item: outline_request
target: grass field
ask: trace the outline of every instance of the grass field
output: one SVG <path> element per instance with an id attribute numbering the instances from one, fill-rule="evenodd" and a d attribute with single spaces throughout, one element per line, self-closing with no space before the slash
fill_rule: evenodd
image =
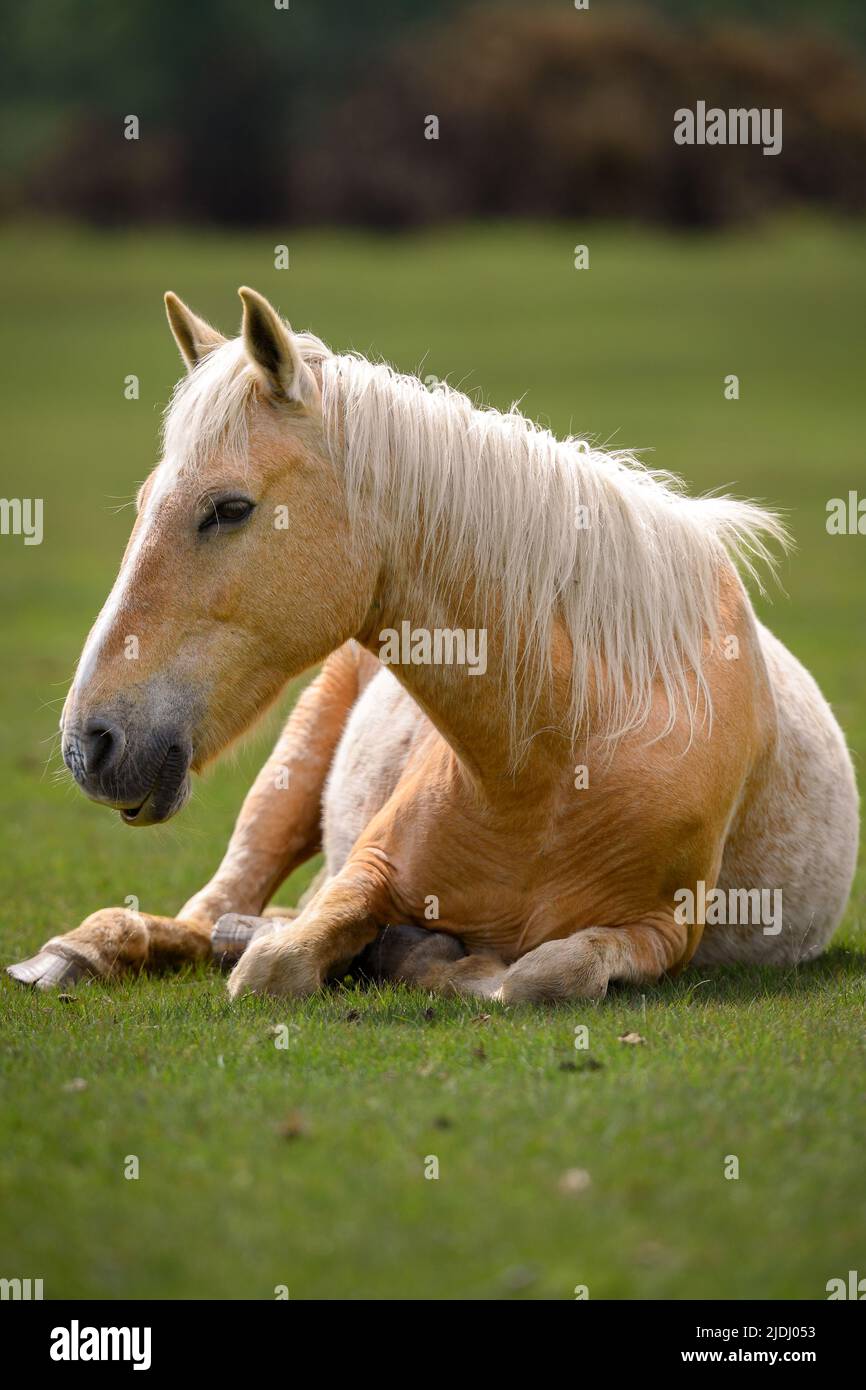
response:
<path id="1" fill-rule="evenodd" d="M 573 1297 L 576 1284 L 598 1297 L 823 1297 L 827 1279 L 866 1267 L 866 1165 L 864 1161 L 864 890 L 862 872 L 836 944 L 818 964 L 785 974 L 749 969 L 692 972 L 647 994 L 619 989 L 600 1005 L 514 1009 L 342 988 L 301 1004 L 248 999 L 230 1006 L 220 977 L 207 971 L 78 989 L 66 1000 L 0 983 L 0 1277 L 43 1277 L 46 1296 L 271 1298 L 280 1284 L 294 1297 Z M 199 785 L 193 805 L 165 828 L 133 832 L 59 778 L 53 731 L 76 654 L 111 581 L 132 516 L 126 504 L 155 459 L 160 412 L 179 369 L 160 301 L 169 287 L 225 329 L 238 323 L 237 284 L 250 283 L 272 297 L 299 328 L 476 389 L 499 406 L 520 395 L 527 413 L 605 442 L 652 448 L 651 462 L 683 472 L 696 488 L 727 486 L 785 507 L 799 548 L 783 566 L 784 589 L 760 610 L 816 675 L 861 758 L 866 746 L 866 538 L 826 535 L 825 502 L 862 484 L 866 229 L 802 222 L 728 239 L 678 240 L 606 228 L 468 230 L 393 242 L 335 234 L 292 236 L 290 271 L 273 271 L 273 247 L 285 234 L 104 236 L 40 227 L 0 233 L 6 283 L 3 340 L 4 495 L 45 498 L 44 544 L 0 537 L 3 610 L 0 957 L 13 961 L 95 909 L 136 894 L 143 909 L 170 913 L 210 875 L 276 725 L 274 717 Z M 574 242 L 590 243 L 591 270 L 572 269 Z M 568 1169 L 590 1173 L 586 1191 L 562 1190 Z M 727 374 L 740 376 L 740 400 L 724 400 Z M 128 374 L 140 377 L 140 400 L 123 398 Z M 589 1052 L 574 1049 L 577 1025 L 589 1025 Z M 726 1156 L 739 1157 L 739 1180 L 724 1178 Z M 123 1177 L 129 1155 L 139 1158 L 139 1180 Z M 439 1158 L 439 1180 L 423 1176 L 429 1155 Z M 276 1047 L 276 1024 L 288 1024 L 288 1047 Z M 291 902 L 307 870 L 280 895 Z"/>

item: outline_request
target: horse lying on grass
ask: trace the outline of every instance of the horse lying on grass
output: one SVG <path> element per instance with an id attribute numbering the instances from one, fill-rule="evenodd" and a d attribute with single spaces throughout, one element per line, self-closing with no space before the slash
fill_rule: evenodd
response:
<path id="1" fill-rule="evenodd" d="M 165 821 L 186 803 L 190 778 L 240 734 L 297 674 L 322 661 L 247 797 L 218 872 L 172 919 L 113 907 L 99 911 L 9 973 L 39 987 L 220 954 L 239 955 L 228 989 L 305 996 L 363 955 L 382 976 L 509 1001 L 602 997 L 610 981 L 652 982 L 690 961 L 796 963 L 822 951 L 845 909 L 859 836 L 853 765 L 837 722 L 810 675 L 756 617 L 735 563 L 754 571 L 786 537 L 778 519 L 749 502 L 683 496 L 675 479 L 538 428 L 518 414 L 476 409 L 466 397 L 350 355 L 335 356 L 312 334 L 295 334 L 260 295 L 243 288 L 243 334 L 230 342 L 168 294 L 168 320 L 189 370 L 166 413 L 164 458 L 140 490 L 136 522 L 115 585 L 87 641 L 61 718 L 63 757 L 81 789 L 135 826 Z M 385 636 L 408 631 L 486 634 L 485 666 L 414 658 L 390 669 L 380 661 Z M 771 894 L 784 905 L 776 925 L 681 911 L 684 893 Z M 321 847 L 325 869 L 298 914 L 262 915 L 280 882 Z"/>

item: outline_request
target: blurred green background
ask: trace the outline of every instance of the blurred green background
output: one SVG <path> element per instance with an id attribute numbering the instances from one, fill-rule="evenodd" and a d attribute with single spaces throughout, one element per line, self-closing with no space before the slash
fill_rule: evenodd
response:
<path id="1" fill-rule="evenodd" d="M 630 13 L 438 4 L 330 5 L 270 12 L 223 1 L 203 7 L 59 4 L 9 13 L 0 134 L 10 156 L 2 182 L 4 496 L 45 498 L 44 544 L 0 537 L 5 662 L 0 713 L 3 960 L 17 959 L 96 908 L 136 895 L 145 910 L 172 912 L 217 865 L 239 804 L 293 696 L 207 777 L 179 821 L 138 834 L 83 798 L 61 772 L 54 730 L 82 639 L 110 586 L 131 522 L 131 497 L 156 460 L 160 415 L 180 368 L 160 300 L 169 287 L 228 333 L 239 323 L 238 284 L 256 285 L 300 328 L 453 384 L 598 442 L 646 449 L 648 462 L 682 472 L 694 489 L 725 487 L 785 509 L 797 546 L 760 613 L 817 676 L 861 761 L 866 744 L 866 540 L 826 534 L 826 502 L 864 484 L 863 10 L 842 3 L 821 7 L 822 36 L 808 36 L 812 5 L 740 5 L 663 4 Z M 46 1296 L 269 1297 L 280 1282 L 296 1297 L 566 1297 L 583 1282 L 595 1297 L 823 1297 L 826 1280 L 862 1265 L 866 1207 L 862 1154 L 863 872 L 837 943 L 820 964 L 784 976 L 752 969 L 689 974 L 646 997 L 623 989 L 599 1007 L 505 1012 L 407 994 L 342 991 L 298 1006 L 251 999 L 230 1007 L 219 978 L 205 973 L 35 998 L 2 981 L 0 1276 L 45 1277 Z M 706 149 L 675 163 L 672 108 L 754 90 L 792 114 L 783 154 Z M 592 1174 L 586 1199 L 561 1191 L 562 1174 L 575 1166 Z M 573 1027 L 590 1023 L 595 1072 L 573 1048 Z M 422 140 L 423 114 L 442 109 L 436 150 Z M 291 1023 L 292 1048 L 275 1050 L 269 1028 Z M 139 111 L 141 141 L 123 142 L 122 120 Z M 441 1181 L 423 1181 L 423 1158 L 442 1155 Z M 728 1153 L 741 1155 L 741 1181 L 721 1178 Z M 141 1156 L 140 1182 L 121 1177 L 128 1153 Z M 274 245 L 286 243 L 291 269 L 274 270 Z M 574 245 L 589 246 L 590 269 L 574 270 Z M 740 377 L 740 400 L 724 399 L 727 374 Z M 616 1039 L 634 1028 L 648 1041 L 632 1049 Z M 140 399 L 123 398 L 127 375 L 139 376 Z M 293 901 L 309 867 L 280 896 Z"/>

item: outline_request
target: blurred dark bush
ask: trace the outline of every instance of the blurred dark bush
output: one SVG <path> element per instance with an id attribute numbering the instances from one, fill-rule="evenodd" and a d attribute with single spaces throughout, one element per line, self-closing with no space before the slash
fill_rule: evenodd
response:
<path id="1" fill-rule="evenodd" d="M 734 21 L 693 18 L 705 6 L 678 0 L 652 10 L 575 9 L 566 3 L 460 5 L 460 0 L 383 0 L 375 9 L 325 0 L 326 11 L 238 7 L 237 0 L 178 6 L 171 0 L 120 9 L 106 0 L 61 0 L 56 9 L 17 10 L 10 33 L 0 109 L 0 143 L 8 154 L 0 180 L 0 208 L 9 216 L 34 209 L 111 223 L 176 220 L 249 223 L 333 221 L 395 228 L 450 218 L 603 216 L 710 225 L 742 220 L 790 203 L 815 203 L 854 212 L 866 204 L 866 69 L 861 51 L 836 38 L 781 26 L 762 30 Z M 782 108 L 784 143 L 779 156 L 765 156 L 755 146 L 677 146 L 673 140 L 674 110 L 700 101 L 711 107 Z M 123 119 L 128 112 L 141 114 L 141 140 L 123 140 Z M 423 138 L 427 115 L 438 116 L 440 139 Z"/>
<path id="2" fill-rule="evenodd" d="M 552 217 L 588 214 L 714 225 L 742 219 L 791 201 L 819 202 L 855 212 L 866 204 L 866 68 L 834 39 L 718 24 L 699 32 L 677 28 L 649 14 L 577 14 L 558 9 L 510 10 L 488 4 L 474 8 L 425 41 L 409 41 L 346 99 L 317 143 L 298 160 L 309 217 L 402 225 L 440 218 L 517 215 Z M 757 146 L 677 146 L 673 140 L 674 112 L 701 99 L 711 108 L 783 108 L 782 153 L 765 157 Z M 423 117 L 438 115 L 440 140 L 424 140 Z"/>

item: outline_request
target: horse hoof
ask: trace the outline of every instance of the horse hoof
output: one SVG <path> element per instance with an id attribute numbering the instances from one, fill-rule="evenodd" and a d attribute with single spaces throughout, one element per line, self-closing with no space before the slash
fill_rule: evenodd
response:
<path id="1" fill-rule="evenodd" d="M 274 918 L 264 920 L 260 917 L 228 913 L 219 918 L 212 930 L 211 941 L 212 952 L 217 961 L 228 963 L 238 960 L 252 940 L 258 933 L 267 934 L 273 930 L 278 919 Z"/>
<path id="2" fill-rule="evenodd" d="M 50 951 L 42 951 L 33 957 L 5 968 L 8 974 L 18 983 L 44 990 L 75 983 L 82 978 L 92 974 L 85 964 L 78 960 Z"/>

